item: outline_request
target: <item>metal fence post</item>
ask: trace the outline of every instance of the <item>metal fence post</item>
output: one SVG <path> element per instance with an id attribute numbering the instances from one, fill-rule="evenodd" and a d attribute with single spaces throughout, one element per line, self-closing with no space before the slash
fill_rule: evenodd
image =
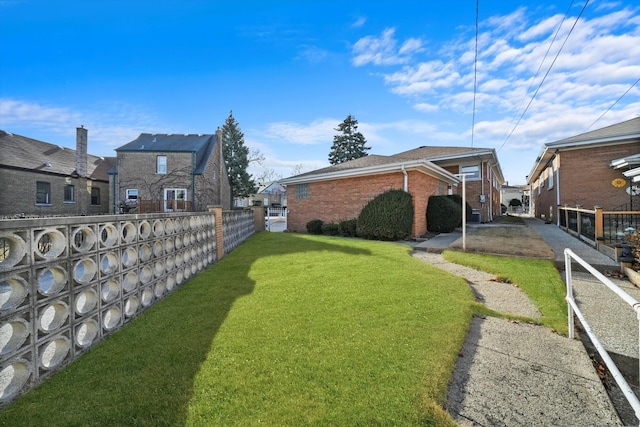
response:
<path id="1" fill-rule="evenodd" d="M 564 253 L 565 263 L 565 267 L 566 295 L 566 299 L 568 302 L 568 326 L 569 338 L 572 339 L 574 338 L 574 315 L 572 306 L 571 302 L 573 301 L 572 278 L 571 263 L 571 259 L 567 251 L 565 249 Z"/>

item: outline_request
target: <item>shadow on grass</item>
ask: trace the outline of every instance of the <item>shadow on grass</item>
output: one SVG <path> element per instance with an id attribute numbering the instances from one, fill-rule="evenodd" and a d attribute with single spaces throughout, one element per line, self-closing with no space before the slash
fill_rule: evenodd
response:
<path id="1" fill-rule="evenodd" d="M 214 338 L 226 319 L 236 300 L 253 292 L 255 284 L 248 274 L 254 261 L 262 257 L 313 251 L 337 251 L 357 255 L 369 255 L 371 252 L 344 245 L 322 242 L 293 234 L 259 233 L 237 248 L 230 254 L 191 279 L 179 289 L 56 375 L 0 412 L 0 425 L 184 425 L 187 419 L 187 410 L 193 391 L 193 382 L 210 351 Z M 283 270 L 273 274 L 287 274 Z"/>

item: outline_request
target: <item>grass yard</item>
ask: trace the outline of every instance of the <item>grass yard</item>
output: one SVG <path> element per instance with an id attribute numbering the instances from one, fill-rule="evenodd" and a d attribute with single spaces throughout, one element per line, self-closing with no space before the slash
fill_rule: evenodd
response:
<path id="1" fill-rule="evenodd" d="M 409 256 L 409 247 L 390 243 L 283 233 L 258 233 L 227 256 L 37 388 L 0 411 L 0 425 L 155 426 L 350 425 L 455 425 L 443 408 L 448 382 L 473 313 L 473 295 L 465 281 Z"/>
<path id="2" fill-rule="evenodd" d="M 538 309 L 542 315 L 541 323 L 560 334 L 568 335 L 567 312 L 567 304 L 565 299 L 566 287 L 560 275 L 552 261 L 536 259 L 513 258 L 505 256 L 498 256 L 446 251 L 442 254 L 446 260 L 473 268 L 491 273 L 508 280 L 519 287 L 531 300 Z"/>

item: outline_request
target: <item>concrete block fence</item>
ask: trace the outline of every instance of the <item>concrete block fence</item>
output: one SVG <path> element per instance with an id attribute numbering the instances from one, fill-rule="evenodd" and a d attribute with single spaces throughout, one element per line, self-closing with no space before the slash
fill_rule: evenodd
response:
<path id="1" fill-rule="evenodd" d="M 253 211 L 236 211 L 222 212 L 222 208 L 211 208 L 210 212 L 119 215 L 25 219 L 0 221 L 0 408 L 37 385 L 156 303 L 199 272 L 236 247 L 256 231 Z"/>

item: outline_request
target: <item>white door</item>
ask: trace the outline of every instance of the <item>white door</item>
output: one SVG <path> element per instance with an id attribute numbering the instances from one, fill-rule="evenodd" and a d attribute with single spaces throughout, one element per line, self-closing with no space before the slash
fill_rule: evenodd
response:
<path id="1" fill-rule="evenodd" d="M 164 189 L 164 212 L 185 211 L 186 209 L 186 196 L 187 194 L 186 189 Z"/>

